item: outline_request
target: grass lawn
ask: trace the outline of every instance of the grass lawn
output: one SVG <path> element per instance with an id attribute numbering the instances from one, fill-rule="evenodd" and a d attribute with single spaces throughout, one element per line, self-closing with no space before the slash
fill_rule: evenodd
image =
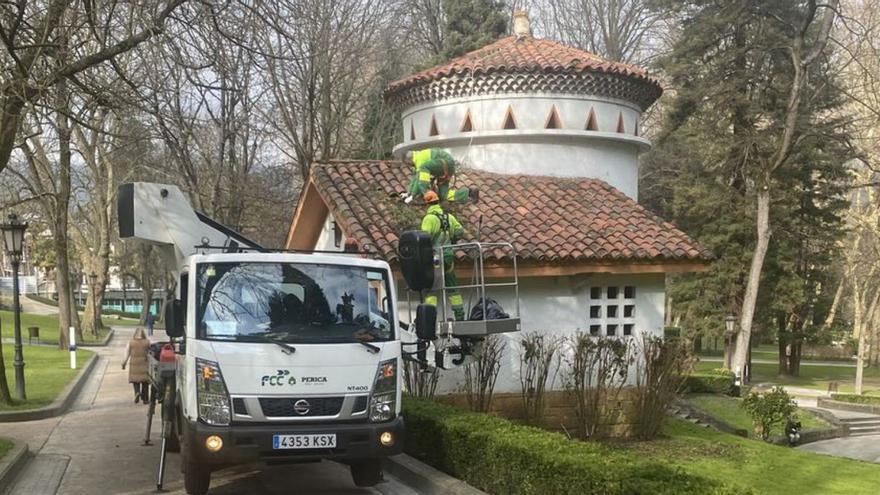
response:
<path id="1" fill-rule="evenodd" d="M 77 350 L 77 356 L 79 368 L 75 370 L 69 368 L 69 353 L 65 350 L 43 346 L 27 346 L 23 348 L 26 389 L 28 400 L 11 406 L 0 404 L 0 410 L 14 410 L 38 408 L 50 405 L 64 387 L 76 376 L 82 366 L 93 353 L 87 350 L 81 349 Z M 14 392 L 13 346 L 5 343 L 2 348 L 10 391 Z"/>
<path id="2" fill-rule="evenodd" d="M 58 315 L 41 315 L 26 313 L 22 313 L 21 318 L 22 336 L 26 343 L 27 339 L 27 328 L 33 326 L 40 327 L 40 342 L 45 343 L 53 344 L 57 343 L 58 333 Z M 14 330 L 13 313 L 9 311 L 0 311 L 0 322 L 2 322 L 2 335 L 6 338 L 12 338 Z M 105 317 L 101 319 L 107 327 L 111 325 L 136 325 L 138 321 L 129 319 L 117 320 L 113 317 Z M 106 336 L 108 330 L 105 329 L 100 332 L 97 338 L 89 332 L 84 333 L 85 342 L 94 342 L 103 340 Z"/>
<path id="3" fill-rule="evenodd" d="M 776 364 L 769 364 L 753 363 L 752 383 L 770 383 L 808 388 L 824 391 L 828 391 L 828 384 L 832 382 L 839 383 L 839 393 L 852 393 L 855 376 L 855 368 L 839 366 L 800 366 L 800 377 L 781 376 L 777 374 L 778 368 Z M 880 394 L 880 369 L 874 368 L 864 368 L 864 387 L 867 394 Z M 709 371 L 719 367 L 719 362 L 698 362 L 695 371 Z"/>
<path id="4" fill-rule="evenodd" d="M 677 466 L 688 472 L 696 473 L 737 486 L 752 489 L 756 494 L 845 495 L 876 494 L 880 485 L 880 465 L 848 459 L 832 457 L 769 444 L 760 441 L 747 439 L 696 426 L 680 420 L 671 420 L 663 430 L 667 437 L 647 442 L 635 442 L 624 444 L 621 448 L 650 459 Z"/>
<path id="5" fill-rule="evenodd" d="M 775 345 L 762 345 L 752 349 L 752 358 L 758 360 L 770 360 L 774 362 L 778 360 L 778 347 Z M 854 359 L 832 358 L 826 358 L 822 359 L 809 356 L 804 356 L 802 361 L 832 361 L 851 364 L 855 363 Z M 723 357 L 723 349 L 704 348 L 698 355 L 700 356 Z"/>
<path id="6" fill-rule="evenodd" d="M 736 428 L 748 431 L 750 436 L 754 436 L 752 420 L 741 406 L 742 399 L 716 394 L 696 394 L 685 397 L 700 409 L 714 417 L 723 421 Z M 823 429 L 829 427 L 828 423 L 806 410 L 800 410 L 797 415 L 804 429 L 809 430 Z M 783 424 L 773 431 L 773 436 L 781 436 Z"/>
<path id="7" fill-rule="evenodd" d="M 0 459 L 11 449 L 13 445 L 12 442 L 6 439 L 0 438 Z"/>

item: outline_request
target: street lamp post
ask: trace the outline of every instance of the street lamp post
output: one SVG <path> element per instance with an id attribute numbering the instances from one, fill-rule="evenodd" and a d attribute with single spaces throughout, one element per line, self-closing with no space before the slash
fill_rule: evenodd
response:
<path id="1" fill-rule="evenodd" d="M 736 319 L 733 315 L 727 315 L 724 320 L 725 324 L 726 350 L 725 368 L 730 369 L 732 365 L 732 356 L 733 352 L 732 345 L 733 347 L 732 341 L 735 334 L 734 328 Z"/>
<path id="2" fill-rule="evenodd" d="M 90 281 L 90 293 L 92 301 L 92 308 L 93 312 L 92 317 L 92 322 L 93 326 L 92 331 L 94 336 L 97 337 L 98 335 L 98 323 L 96 293 L 96 286 L 97 274 L 91 272 L 88 276 Z"/>
<path id="3" fill-rule="evenodd" d="M 0 232 L 2 230 L 5 253 L 9 256 L 13 271 L 13 295 L 14 317 L 14 359 L 13 363 L 15 374 L 15 387 L 16 391 L 15 398 L 19 400 L 26 400 L 24 369 L 25 364 L 23 359 L 21 330 L 19 290 L 19 268 L 22 257 L 24 234 L 27 227 L 27 223 L 21 223 L 15 214 L 9 214 L 7 223 L 0 224 Z"/>

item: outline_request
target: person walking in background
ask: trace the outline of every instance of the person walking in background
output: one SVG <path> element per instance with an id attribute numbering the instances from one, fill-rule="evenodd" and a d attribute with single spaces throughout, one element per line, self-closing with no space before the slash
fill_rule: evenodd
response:
<path id="1" fill-rule="evenodd" d="M 148 355 L 150 348 L 150 341 L 145 334 L 143 328 L 138 327 L 133 336 L 126 346 L 122 368 L 124 371 L 130 360 L 129 373 L 129 381 L 133 386 L 135 396 L 134 401 L 137 404 L 140 399 L 146 405 L 149 400 L 149 396 Z"/>
<path id="2" fill-rule="evenodd" d="M 153 330 L 155 321 L 155 317 L 152 313 L 151 310 L 147 310 L 147 312 L 144 319 L 144 323 L 146 327 L 148 337 L 153 337 Z"/>

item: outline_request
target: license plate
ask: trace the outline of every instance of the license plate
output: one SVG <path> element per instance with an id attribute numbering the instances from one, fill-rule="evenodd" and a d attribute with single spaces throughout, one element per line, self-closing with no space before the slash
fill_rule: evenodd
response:
<path id="1" fill-rule="evenodd" d="M 323 449 L 336 447 L 336 434 L 304 434 L 300 435 L 273 435 L 273 449 Z"/>

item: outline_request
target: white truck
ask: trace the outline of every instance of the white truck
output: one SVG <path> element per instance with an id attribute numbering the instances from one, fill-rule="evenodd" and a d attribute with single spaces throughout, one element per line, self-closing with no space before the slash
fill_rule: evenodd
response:
<path id="1" fill-rule="evenodd" d="M 158 398 L 163 408 L 163 434 L 170 450 L 179 447 L 187 494 L 207 494 L 212 470 L 257 460 L 271 463 L 302 462 L 330 459 L 350 465 L 354 484 L 369 487 L 382 479 L 381 459 L 401 452 L 405 432 L 401 408 L 402 352 L 394 281 L 388 263 L 351 255 L 305 254 L 268 252 L 250 240 L 193 210 L 183 193 L 175 186 L 150 183 L 131 183 L 120 186 L 118 205 L 120 238 L 154 243 L 175 270 L 178 281 L 174 299 L 166 303 L 165 326 L 174 348 L 173 376 Z M 164 468 L 164 446 L 159 485 Z"/>

